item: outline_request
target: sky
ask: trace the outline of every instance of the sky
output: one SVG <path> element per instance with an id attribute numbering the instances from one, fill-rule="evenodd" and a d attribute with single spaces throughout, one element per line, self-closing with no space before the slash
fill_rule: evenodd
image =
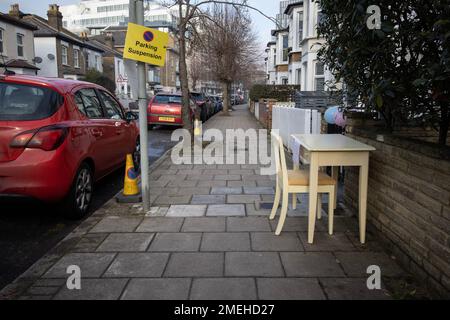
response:
<path id="1" fill-rule="evenodd" d="M 9 10 L 11 4 L 18 3 L 22 12 L 33 13 L 45 17 L 48 8 L 48 4 L 53 3 L 60 5 L 64 5 L 78 3 L 81 1 L 77 0 L 4 0 L 0 0 L 0 12 L 7 13 Z M 261 44 L 262 51 L 265 47 L 265 45 L 271 40 L 270 32 L 274 27 L 274 23 L 259 13 L 252 10 L 251 13 L 254 24 L 255 31 L 257 32 L 259 41 Z M 279 9 L 279 0 L 249 0 L 250 5 L 257 8 L 270 17 L 275 17 L 275 16 Z"/>

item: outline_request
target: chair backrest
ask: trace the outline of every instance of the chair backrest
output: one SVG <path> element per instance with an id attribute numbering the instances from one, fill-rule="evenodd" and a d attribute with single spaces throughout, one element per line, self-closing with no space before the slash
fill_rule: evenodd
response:
<path id="1" fill-rule="evenodd" d="M 288 182 L 288 177 L 286 161 L 284 147 L 282 139 L 278 134 L 273 131 L 271 133 L 273 150 L 276 164 L 277 178 L 283 184 L 287 184 Z"/>

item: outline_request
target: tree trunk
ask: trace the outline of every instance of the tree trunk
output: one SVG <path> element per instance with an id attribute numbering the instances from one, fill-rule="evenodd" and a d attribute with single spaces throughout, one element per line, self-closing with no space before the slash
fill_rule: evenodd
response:
<path id="1" fill-rule="evenodd" d="M 180 77 L 180 81 L 182 96 L 182 118 L 185 130 L 189 130 L 193 139 L 193 126 L 192 121 L 190 115 L 191 112 L 190 107 L 190 97 L 189 90 L 188 75 L 186 57 L 186 41 L 185 37 L 186 31 L 186 24 L 184 23 L 182 6 L 180 3 L 179 8 L 180 13 L 179 34 L 179 50 L 180 54 L 179 61 Z"/>
<path id="2" fill-rule="evenodd" d="M 229 110 L 231 106 L 231 82 L 222 82 L 223 94 L 223 114 L 227 116 L 228 114 L 229 116 Z"/>

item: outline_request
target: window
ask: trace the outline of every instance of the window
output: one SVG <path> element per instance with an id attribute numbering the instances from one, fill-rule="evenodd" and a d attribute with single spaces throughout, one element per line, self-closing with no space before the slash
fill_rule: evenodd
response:
<path id="1" fill-rule="evenodd" d="M 4 30 L 0 28 L 0 53 L 4 53 L 3 38 Z"/>
<path id="2" fill-rule="evenodd" d="M 75 68 L 79 68 L 80 67 L 79 62 L 79 51 L 78 49 L 74 49 L 73 51 L 74 57 L 74 66 Z"/>
<path id="3" fill-rule="evenodd" d="M 274 49 L 273 54 L 274 55 L 273 58 L 273 63 L 275 67 L 277 63 L 276 49 Z"/>
<path id="4" fill-rule="evenodd" d="M 289 39 L 288 35 L 284 35 L 283 38 L 283 62 L 287 62 L 288 60 L 288 53 Z"/>
<path id="5" fill-rule="evenodd" d="M 296 83 L 297 85 L 301 85 L 301 68 L 298 68 L 297 70 L 297 74 Z"/>
<path id="6" fill-rule="evenodd" d="M 120 106 L 114 98 L 109 94 L 104 91 L 99 91 L 102 100 L 104 104 L 107 118 L 117 120 L 121 120 L 123 117 L 122 110 Z"/>
<path id="7" fill-rule="evenodd" d="M 315 90 L 318 91 L 325 91 L 325 85 L 324 68 L 324 64 L 321 62 L 316 62 L 315 67 Z"/>
<path id="8" fill-rule="evenodd" d="M 68 49 L 65 45 L 61 46 L 61 52 L 62 64 L 64 65 L 68 65 Z"/>
<path id="9" fill-rule="evenodd" d="M 298 21 L 299 25 L 298 34 L 298 45 L 299 47 L 303 39 L 303 12 L 299 12 L 298 15 Z"/>
<path id="10" fill-rule="evenodd" d="M 87 116 L 86 111 L 84 105 L 82 96 L 80 92 L 77 92 L 75 95 L 75 100 L 77 107 L 80 112 L 86 116 Z"/>
<path id="11" fill-rule="evenodd" d="M 0 83 L 0 120 L 21 120 L 25 121 L 30 120 L 41 120 L 49 117 L 55 113 L 63 103 L 63 97 L 53 90 L 46 88 L 27 85 L 23 85 L 8 83 Z"/>
<path id="12" fill-rule="evenodd" d="M 94 55 L 94 66 L 98 71 L 99 69 L 99 57 L 98 55 Z"/>
<path id="13" fill-rule="evenodd" d="M 168 95 L 156 95 L 154 100 L 153 103 L 160 104 L 180 104 L 182 103 L 181 98 L 181 96 L 175 96 L 177 95 L 172 96 Z"/>
<path id="14" fill-rule="evenodd" d="M 18 33 L 17 36 L 17 55 L 20 57 L 24 57 L 24 50 L 23 41 L 24 35 Z"/>
<path id="15" fill-rule="evenodd" d="M 80 96 L 83 103 L 84 108 L 85 112 L 81 112 L 84 114 L 88 117 L 92 119 L 101 118 L 103 117 L 103 110 L 102 108 L 99 100 L 94 89 L 82 89 L 77 93 L 81 95 Z"/>
<path id="16" fill-rule="evenodd" d="M 288 85 L 288 78 L 282 78 L 282 85 Z"/>

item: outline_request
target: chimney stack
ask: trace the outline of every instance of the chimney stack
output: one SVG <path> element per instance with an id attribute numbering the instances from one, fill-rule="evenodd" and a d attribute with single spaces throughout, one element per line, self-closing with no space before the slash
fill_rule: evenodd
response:
<path id="1" fill-rule="evenodd" d="M 12 17 L 19 19 L 21 18 L 21 13 L 19 8 L 19 4 L 12 4 L 10 7 L 9 15 Z"/>
<path id="2" fill-rule="evenodd" d="M 112 49 L 114 49 L 115 39 L 114 41 L 113 33 L 111 32 L 107 32 L 104 37 L 104 41 L 106 45 Z"/>
<path id="3" fill-rule="evenodd" d="M 48 21 L 49 25 L 56 29 L 60 31 L 61 30 L 63 25 L 62 20 L 63 16 L 59 10 L 59 6 L 56 4 L 51 4 L 49 5 L 49 9 L 47 12 Z"/>

